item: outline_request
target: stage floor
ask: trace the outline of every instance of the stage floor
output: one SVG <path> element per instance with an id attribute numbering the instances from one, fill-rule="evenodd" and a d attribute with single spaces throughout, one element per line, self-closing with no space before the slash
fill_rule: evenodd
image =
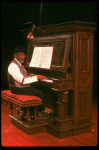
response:
<path id="1" fill-rule="evenodd" d="M 29 135 L 28 135 L 16 127 L 12 124 L 9 116 L 10 112 L 10 110 L 9 106 L 3 103 L 1 103 L 1 145 L 4 147 L 8 146 L 11 147 L 43 147 L 48 147 L 53 146 L 51 147 L 58 146 L 63 146 L 61 147 L 70 146 L 97 146 L 98 144 L 98 101 L 96 97 L 94 97 L 92 108 L 92 121 L 94 124 L 91 128 L 91 132 L 89 132 L 81 134 L 74 136 L 67 137 L 59 139 L 56 137 L 47 132 L 43 132 L 35 134 Z"/>

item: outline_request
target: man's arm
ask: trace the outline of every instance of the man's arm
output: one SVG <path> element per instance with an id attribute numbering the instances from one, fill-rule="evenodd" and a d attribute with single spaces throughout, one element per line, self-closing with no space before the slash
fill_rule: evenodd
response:
<path id="1" fill-rule="evenodd" d="M 10 75 L 12 75 L 13 78 L 21 84 L 26 85 L 24 84 L 29 84 L 35 82 L 39 81 L 37 80 L 39 79 L 35 76 L 32 76 L 31 78 L 31 76 L 27 78 L 26 78 L 22 75 L 18 66 L 14 63 L 13 63 L 8 67 L 8 71 Z"/>

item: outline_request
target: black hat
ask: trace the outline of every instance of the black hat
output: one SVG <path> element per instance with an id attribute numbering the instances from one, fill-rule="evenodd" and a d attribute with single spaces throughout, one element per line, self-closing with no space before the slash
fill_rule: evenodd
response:
<path id="1" fill-rule="evenodd" d="M 26 50 L 24 46 L 18 45 L 20 46 L 15 47 L 14 53 L 21 52 L 26 53 Z"/>

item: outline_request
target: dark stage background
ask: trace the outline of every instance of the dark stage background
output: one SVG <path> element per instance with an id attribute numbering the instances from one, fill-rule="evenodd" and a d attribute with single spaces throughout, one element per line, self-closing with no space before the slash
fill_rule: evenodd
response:
<path id="1" fill-rule="evenodd" d="M 98 2 L 42 2 L 44 3 L 36 2 L 1 2 L 1 90 L 8 89 L 7 74 L 7 68 L 9 64 L 13 59 L 13 54 L 14 48 L 18 45 L 22 45 L 27 46 L 27 42 L 26 39 L 23 34 L 20 30 L 23 29 L 23 24 L 27 22 L 32 22 L 32 24 L 27 24 L 30 25 L 35 25 L 39 27 L 40 25 L 42 26 L 68 22 L 73 21 L 80 21 L 98 23 Z M 94 45 L 94 64 L 93 89 L 93 93 L 96 97 L 97 96 L 98 90 L 98 42 L 98 27 L 97 27 L 95 32 Z M 40 17 L 41 3 L 42 5 L 42 10 L 41 23 L 40 21 Z"/>

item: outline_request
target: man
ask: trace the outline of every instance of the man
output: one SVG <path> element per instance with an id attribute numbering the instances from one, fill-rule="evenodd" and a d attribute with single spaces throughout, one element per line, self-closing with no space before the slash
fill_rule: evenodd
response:
<path id="1" fill-rule="evenodd" d="M 22 64 L 24 63 L 26 55 L 25 54 L 25 49 L 24 47 L 20 45 L 15 48 L 14 55 L 14 60 L 9 64 L 8 69 L 8 76 L 9 88 L 11 92 L 11 93 L 16 94 L 31 95 L 33 95 L 41 98 L 42 100 L 44 97 L 44 93 L 40 90 L 31 86 L 31 83 L 39 82 L 37 81 L 40 79 L 46 78 L 44 76 L 40 75 L 38 75 L 30 76 L 26 70 L 23 66 Z M 24 115 L 27 112 L 24 112 L 23 117 Z"/>

